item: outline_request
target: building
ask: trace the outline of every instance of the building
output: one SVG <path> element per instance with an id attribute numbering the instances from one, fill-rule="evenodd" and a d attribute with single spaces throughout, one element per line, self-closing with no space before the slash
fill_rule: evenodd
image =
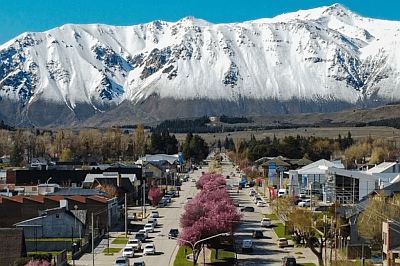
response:
<path id="1" fill-rule="evenodd" d="M 294 196 L 303 193 L 309 194 L 311 191 L 312 193 L 322 195 L 326 181 L 327 181 L 326 174 L 328 168 L 337 169 L 344 169 L 344 165 L 339 161 L 330 161 L 323 159 L 317 161 L 302 167 L 300 169 L 289 171 L 289 183 L 288 187 L 289 189 L 289 193 Z"/>
<path id="2" fill-rule="evenodd" d="M 0 245 L 0 266 L 6 266 L 13 265 L 16 260 L 22 257 L 26 257 L 27 253 L 26 249 L 24 233 L 22 229 L 18 228 L 0 228 L 0 238 L 2 242 L 2 245 Z"/>
<path id="3" fill-rule="evenodd" d="M 24 230 L 24 234 L 26 238 L 81 238 L 85 231 L 87 210 L 82 210 L 82 215 L 74 215 L 79 212 L 71 212 L 68 208 L 68 204 L 66 200 L 60 202 L 60 207 L 46 210 L 43 211 L 40 216 L 16 223 L 15 226 Z"/>
<path id="4" fill-rule="evenodd" d="M 382 248 L 384 264 L 389 266 L 400 265 L 400 223 L 396 221 L 389 220 L 382 223 L 382 236 L 383 244 Z"/>

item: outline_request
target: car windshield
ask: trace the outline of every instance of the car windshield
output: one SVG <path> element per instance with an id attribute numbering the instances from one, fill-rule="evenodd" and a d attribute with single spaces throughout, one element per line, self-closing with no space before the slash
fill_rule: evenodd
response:
<path id="1" fill-rule="evenodd" d="M 118 264 L 122 264 L 126 263 L 126 260 L 124 259 L 120 259 L 116 260 L 116 263 Z"/>

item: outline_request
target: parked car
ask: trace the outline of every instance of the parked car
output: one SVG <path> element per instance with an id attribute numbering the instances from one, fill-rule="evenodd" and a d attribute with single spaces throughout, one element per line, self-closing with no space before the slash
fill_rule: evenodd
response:
<path id="1" fill-rule="evenodd" d="M 244 252 L 251 252 L 253 249 L 253 243 L 251 239 L 246 239 L 242 240 L 242 245 L 241 245 L 243 253 Z"/>
<path id="2" fill-rule="evenodd" d="M 300 207 L 310 207 L 311 203 L 311 199 L 305 199 L 303 200 L 298 203 L 299 208 Z"/>
<path id="3" fill-rule="evenodd" d="M 126 257 L 134 257 L 134 249 L 130 246 L 126 246 L 123 250 L 123 256 Z"/>
<path id="4" fill-rule="evenodd" d="M 145 262 L 143 261 L 136 261 L 138 262 L 133 262 L 133 265 L 131 266 L 145 266 Z"/>
<path id="5" fill-rule="evenodd" d="M 118 257 L 116 258 L 114 266 L 130 266 L 129 259 L 125 257 L 121 256 L 123 257 Z"/>
<path id="6" fill-rule="evenodd" d="M 146 238 L 146 235 L 142 233 L 139 232 L 135 234 L 135 239 L 139 240 L 141 243 L 145 242 Z"/>
<path id="7" fill-rule="evenodd" d="M 186 202 L 186 203 L 192 200 L 192 197 L 187 197 Z"/>
<path id="8" fill-rule="evenodd" d="M 254 196 L 256 193 L 254 189 L 251 189 L 249 192 L 250 197 L 251 196 Z"/>
<path id="9" fill-rule="evenodd" d="M 278 197 L 282 197 L 286 195 L 287 195 L 287 190 L 285 189 L 279 189 L 278 192 Z"/>
<path id="10" fill-rule="evenodd" d="M 291 256 L 284 256 L 286 257 L 282 258 L 282 266 L 295 266 L 297 265 L 297 261 L 296 261 L 295 257 Z"/>
<path id="11" fill-rule="evenodd" d="M 159 218 L 160 216 L 159 217 L 159 212 L 156 210 L 152 210 L 150 216 L 152 218 Z"/>
<path id="12" fill-rule="evenodd" d="M 170 229 L 168 236 L 169 240 L 171 238 L 177 238 L 179 233 L 178 229 Z"/>
<path id="13" fill-rule="evenodd" d="M 167 194 L 168 195 L 170 195 L 172 197 L 176 197 L 177 195 L 176 191 L 174 190 L 170 190 L 172 191 L 168 191 Z"/>
<path id="14" fill-rule="evenodd" d="M 167 204 L 167 202 L 165 200 L 161 199 L 158 204 L 158 207 L 162 208 L 166 206 Z"/>
<path id="15" fill-rule="evenodd" d="M 148 232 L 146 230 L 142 229 L 137 232 L 139 233 L 143 233 L 145 236 L 145 238 L 148 238 Z"/>
<path id="16" fill-rule="evenodd" d="M 240 210 L 242 211 L 240 212 L 254 212 L 254 207 L 248 206 L 244 207 L 243 206 Z"/>
<path id="17" fill-rule="evenodd" d="M 260 197 L 255 197 L 254 199 L 254 203 L 257 203 L 258 201 L 262 201 L 262 198 Z"/>
<path id="18" fill-rule="evenodd" d="M 152 223 L 154 226 L 155 227 L 158 225 L 157 218 L 149 218 L 148 221 L 148 223 Z"/>
<path id="19" fill-rule="evenodd" d="M 196 182 L 196 179 L 194 178 L 191 179 L 192 182 Z"/>
<path id="20" fill-rule="evenodd" d="M 143 255 L 148 255 L 150 254 L 154 255 L 156 251 L 155 250 L 155 246 L 152 242 L 152 244 L 146 244 L 143 251 Z"/>
<path id="21" fill-rule="evenodd" d="M 141 244 L 142 244 L 140 240 L 136 239 L 129 239 L 126 246 L 129 246 L 133 248 L 135 252 L 136 251 L 137 251 L 141 249 Z"/>
<path id="22" fill-rule="evenodd" d="M 279 248 L 287 247 L 288 245 L 288 240 L 285 238 L 279 238 L 277 243 Z"/>
<path id="23" fill-rule="evenodd" d="M 170 196 L 165 195 L 165 196 L 162 197 L 162 201 L 163 200 L 168 203 L 171 203 L 172 200 Z"/>
<path id="24" fill-rule="evenodd" d="M 147 223 L 146 225 L 145 223 L 144 230 L 146 230 L 146 232 L 148 232 L 153 233 L 154 231 L 154 227 L 153 223 Z"/>
<path id="25" fill-rule="evenodd" d="M 262 218 L 261 223 L 261 227 L 271 227 L 272 225 L 270 218 Z"/>
<path id="26" fill-rule="evenodd" d="M 256 205 L 259 207 L 265 207 L 266 206 L 265 202 L 261 201 L 257 201 Z"/>
<path id="27" fill-rule="evenodd" d="M 256 239 L 259 239 L 264 237 L 262 230 L 253 230 L 252 237 Z"/>

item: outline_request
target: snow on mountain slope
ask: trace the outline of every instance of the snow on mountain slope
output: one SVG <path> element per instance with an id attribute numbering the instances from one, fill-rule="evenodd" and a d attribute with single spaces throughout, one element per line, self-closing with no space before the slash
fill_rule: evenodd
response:
<path id="1" fill-rule="evenodd" d="M 73 111 L 82 103 L 98 111 L 104 111 L 126 100 L 135 104 L 142 103 L 154 95 L 162 99 L 188 100 L 205 99 L 237 102 L 243 99 L 287 101 L 292 100 L 318 102 L 342 101 L 352 104 L 362 103 L 367 104 L 371 101 L 391 101 L 399 99 L 400 39 L 400 23 L 362 17 L 340 5 L 335 5 L 285 14 L 272 18 L 228 24 L 215 24 L 188 16 L 176 22 L 155 21 L 135 26 L 81 25 L 68 24 L 45 32 L 25 33 L 0 46 L 0 99 L 17 100 L 21 109 L 27 109 L 36 102 L 42 101 L 63 104 Z"/>

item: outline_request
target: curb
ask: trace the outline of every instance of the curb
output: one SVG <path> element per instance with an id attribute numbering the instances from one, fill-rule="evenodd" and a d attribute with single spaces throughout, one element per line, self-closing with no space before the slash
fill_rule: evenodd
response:
<path id="1" fill-rule="evenodd" d="M 171 256 L 170 255 L 169 264 L 167 265 L 172 266 L 174 265 L 174 263 L 178 250 L 180 249 L 178 247 L 180 246 L 176 244 L 175 247 L 175 248 Z"/>

